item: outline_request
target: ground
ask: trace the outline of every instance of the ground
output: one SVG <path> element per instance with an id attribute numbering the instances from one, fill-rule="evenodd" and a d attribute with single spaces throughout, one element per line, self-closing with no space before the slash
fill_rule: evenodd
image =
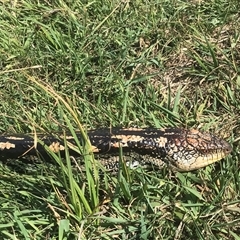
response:
<path id="1" fill-rule="evenodd" d="M 240 217 L 239 150 L 240 128 L 239 116 L 240 112 L 240 78 L 239 72 L 240 58 L 240 28 L 239 1 L 214 0 L 208 1 L 181 1 L 177 0 L 135 1 L 6 1 L 0 1 L 1 14 L 0 19 L 0 68 L 1 78 L 0 129 L 2 133 L 24 133 L 66 131 L 75 132 L 94 128 L 119 126 L 126 127 L 136 126 L 143 127 L 176 127 L 193 128 L 211 132 L 229 141 L 233 147 L 231 155 L 218 163 L 199 170 L 187 173 L 175 173 L 168 169 L 159 170 L 127 169 L 123 163 L 118 174 L 98 172 L 98 158 L 94 159 L 91 154 L 83 154 L 86 169 L 83 173 L 77 162 L 71 166 L 69 155 L 65 161 L 53 154 L 53 163 L 23 163 L 16 160 L 1 163 L 0 216 L 0 235 L 2 239 L 203 239 L 240 239 Z M 87 141 L 81 151 L 89 153 Z"/>

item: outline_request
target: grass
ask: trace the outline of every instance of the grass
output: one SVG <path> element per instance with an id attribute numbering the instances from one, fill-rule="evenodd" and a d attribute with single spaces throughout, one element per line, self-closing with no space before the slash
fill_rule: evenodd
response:
<path id="1" fill-rule="evenodd" d="M 13 160 L 9 164 L 1 163 L 0 215 L 0 238 L 5 239 L 194 239 L 240 239 L 240 197 L 239 170 L 240 96 L 239 53 L 240 49 L 239 2 L 222 0 L 200 1 L 157 0 L 153 1 L 50 1 L 1 1 L 0 32 L 0 73 L 1 101 L 0 106 L 1 132 L 18 133 L 69 131 L 74 136 L 75 132 L 93 128 L 116 126 L 164 127 L 168 126 L 191 127 L 212 132 L 228 140 L 233 146 L 233 153 L 221 162 L 193 172 L 185 173 L 174 173 L 167 169 L 148 171 L 140 168 L 132 170 L 127 168 L 123 161 L 118 174 L 98 173 L 101 167 L 91 154 L 87 137 L 83 148 L 79 142 L 77 150 L 84 156 L 86 172 L 82 171 L 77 160 L 73 165 L 67 150 L 64 162 L 58 155 L 50 153 L 56 164 L 45 163 L 28 164 Z"/>

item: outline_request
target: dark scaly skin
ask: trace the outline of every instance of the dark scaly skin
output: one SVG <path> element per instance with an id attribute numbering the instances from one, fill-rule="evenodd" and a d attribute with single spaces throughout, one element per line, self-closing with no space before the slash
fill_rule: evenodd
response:
<path id="1" fill-rule="evenodd" d="M 126 129 L 114 128 L 112 129 L 106 129 L 92 130 L 88 132 L 89 139 L 91 143 L 93 153 L 103 155 L 118 156 L 121 147 L 124 153 L 128 153 L 133 152 L 141 156 L 138 161 L 140 165 L 151 164 L 161 168 L 167 165 L 174 169 L 181 171 L 191 171 L 208 165 L 218 161 L 228 155 L 232 149 L 229 143 L 209 133 L 202 133 L 197 130 L 193 130 L 174 128 L 160 129 L 150 128 L 142 129 L 134 128 Z M 0 135 L 0 159 L 13 159 L 41 155 L 43 159 L 47 159 L 48 155 L 42 145 L 37 143 L 39 139 L 54 152 L 59 152 L 64 155 L 64 143 L 60 136 L 58 137 L 53 136 L 37 135 L 37 138 L 24 135 Z M 104 159 L 105 157 L 100 162 L 110 170 L 118 166 L 118 162 L 117 158 Z M 72 144 L 75 144 L 73 137 L 68 136 L 67 141 Z M 80 155 L 73 151 L 70 151 L 71 156 Z M 77 134 L 80 143 L 82 138 L 81 134 Z"/>

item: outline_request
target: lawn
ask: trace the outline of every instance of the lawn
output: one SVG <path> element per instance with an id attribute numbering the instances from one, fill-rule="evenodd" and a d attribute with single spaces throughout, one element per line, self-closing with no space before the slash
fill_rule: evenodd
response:
<path id="1" fill-rule="evenodd" d="M 41 161 L 28 163 L 15 159 L 1 162 L 0 193 L 0 239 L 140 239 L 186 239 L 233 239 L 240 240 L 240 195 L 239 149 L 240 133 L 240 2 L 232 0 L 205 0 L 105 1 L 12 1 L 2 0 L 0 4 L 0 71 L 1 75 L 0 132 L 5 133 L 30 133 L 74 132 L 103 127 L 171 127 L 194 128 L 213 133 L 231 143 L 234 151 L 222 161 L 199 170 L 184 173 L 174 172 L 169 169 L 128 169 L 123 161 L 117 174 L 103 171 L 98 163 L 99 156 L 94 157 L 89 151 L 90 147 L 86 138 L 85 144 L 78 149 L 82 155 L 81 162 L 72 160 L 67 150 L 65 160 L 52 153 L 52 163 Z"/>

